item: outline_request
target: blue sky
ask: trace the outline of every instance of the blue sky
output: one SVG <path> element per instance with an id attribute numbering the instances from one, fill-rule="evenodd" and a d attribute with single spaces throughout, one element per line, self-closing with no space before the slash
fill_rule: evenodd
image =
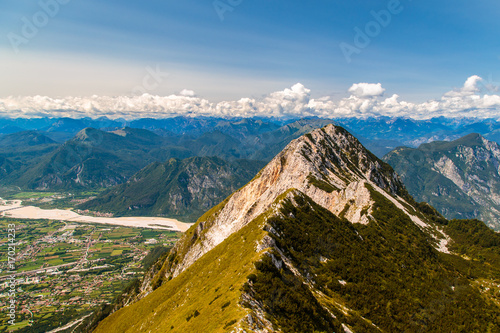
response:
<path id="1" fill-rule="evenodd" d="M 418 1 L 400 0 L 399 13 L 391 15 L 391 22 L 372 38 L 369 45 L 353 56 L 348 64 L 339 46 L 341 42 L 354 45 L 355 26 L 363 30 L 374 18 L 370 12 L 386 10 L 393 0 L 333 1 L 318 0 L 313 2 L 272 0 L 223 0 L 232 10 L 224 13 L 222 22 L 211 0 L 190 1 L 65 0 L 55 15 L 39 28 L 36 35 L 25 39 L 15 52 L 12 45 L 13 34 L 23 37 L 23 17 L 32 23 L 42 8 L 38 1 L 3 1 L 0 5 L 0 97 L 43 95 L 51 96 L 126 95 L 143 80 L 148 68 L 158 68 L 170 74 L 150 90 L 151 94 L 166 95 L 190 89 L 211 101 L 231 100 L 243 97 L 257 97 L 289 87 L 298 82 L 311 89 L 313 96 L 346 96 L 348 87 L 357 82 L 381 83 L 389 94 L 396 93 L 406 100 L 416 102 L 437 98 L 454 87 L 460 87 L 469 76 L 474 75 L 500 82 L 500 2 L 491 0 L 481 1 L 450 0 L 434 1 L 422 0 Z M 57 0 L 41 0 L 50 3 Z"/>

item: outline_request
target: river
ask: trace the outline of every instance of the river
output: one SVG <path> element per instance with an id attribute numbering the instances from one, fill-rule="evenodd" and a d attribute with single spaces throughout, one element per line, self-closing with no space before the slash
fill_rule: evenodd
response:
<path id="1" fill-rule="evenodd" d="M 174 219 L 155 217 L 98 217 L 81 215 L 71 210 L 53 209 L 43 209 L 33 206 L 22 206 L 22 200 L 13 200 L 7 201 L 0 198 L 0 216 L 22 219 L 45 219 L 62 221 L 88 223 L 93 223 L 115 225 L 144 228 L 160 229 L 185 232 L 193 223 L 185 223 Z"/>

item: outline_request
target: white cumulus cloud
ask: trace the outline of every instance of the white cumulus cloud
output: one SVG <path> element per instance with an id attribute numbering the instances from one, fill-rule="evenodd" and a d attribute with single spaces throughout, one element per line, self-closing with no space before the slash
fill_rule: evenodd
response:
<path id="1" fill-rule="evenodd" d="M 299 83 L 281 91 L 273 92 L 261 99 L 247 98 L 232 101 L 212 102 L 198 96 L 191 90 L 185 89 L 177 95 L 162 96 L 147 94 L 136 96 L 100 96 L 53 98 L 42 96 L 11 97 L 0 99 L 0 117 L 73 117 L 77 118 L 106 116 L 113 119 L 120 118 L 130 119 L 146 117 L 163 118 L 176 116 L 259 117 L 298 117 L 315 116 L 329 118 L 352 117 L 389 116 L 409 117 L 417 119 L 426 119 L 439 116 L 454 117 L 475 117 L 500 119 L 500 95 L 491 94 L 481 94 L 480 84 L 484 79 L 475 75 L 468 78 L 461 88 L 455 89 L 446 93 L 439 99 L 418 103 L 404 101 L 396 93 L 387 98 L 383 97 L 385 90 L 380 83 L 356 83 L 349 88 L 350 96 L 335 101 L 331 96 L 312 98 L 310 89 Z"/>
<path id="2" fill-rule="evenodd" d="M 371 83 L 355 83 L 357 84 L 353 84 L 349 89 L 348 92 L 357 97 L 362 98 L 366 98 L 382 96 L 385 91 L 385 90 L 380 83 L 375 84 Z"/>
<path id="3" fill-rule="evenodd" d="M 444 95 L 444 97 L 453 98 L 458 98 L 462 97 L 475 95 L 480 90 L 478 86 L 478 85 L 483 79 L 477 75 L 473 75 L 467 79 L 462 88 L 453 90 L 448 92 Z"/>

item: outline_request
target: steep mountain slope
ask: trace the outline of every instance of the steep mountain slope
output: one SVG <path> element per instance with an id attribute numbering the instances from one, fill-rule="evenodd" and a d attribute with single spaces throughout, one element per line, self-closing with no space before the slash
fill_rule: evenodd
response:
<path id="1" fill-rule="evenodd" d="M 470 239 L 457 227 L 450 224 L 426 204 L 416 204 L 408 194 L 395 172 L 386 164 L 367 151 L 354 137 L 341 128 L 330 125 L 293 141 L 264 168 L 252 181 L 201 217 L 176 245 L 165 260 L 156 264 L 145 277 L 135 297 L 140 300 L 116 312 L 99 324 L 95 332 L 421 332 L 500 332 L 500 311 L 497 295 L 482 293 L 480 288 L 489 283 L 498 284 L 500 277 L 499 266 L 478 263 L 450 254 L 447 247 L 456 244 L 441 230 L 447 228 L 465 239 Z M 483 261 L 496 260 L 500 255 L 491 250 Z M 486 230 L 493 239 L 500 240 L 498 235 Z"/>
<path id="2" fill-rule="evenodd" d="M 428 202 L 448 218 L 478 218 L 484 221 L 492 228 L 500 231 L 500 148 L 498 144 L 487 140 L 478 134 L 471 134 L 457 140 L 449 142 L 437 142 L 421 145 L 418 149 L 406 148 L 401 147 L 396 149 L 384 157 L 385 161 L 392 165 L 401 176 L 409 191 L 417 200 Z"/>
<path id="3" fill-rule="evenodd" d="M 13 163 L 8 159 L 1 156 L 0 157 L 0 179 L 3 178 L 7 177 L 10 174 L 15 170 L 15 167 Z"/>
<path id="4" fill-rule="evenodd" d="M 172 159 L 164 164 L 156 162 L 146 167 L 132 177 L 125 183 L 112 188 L 106 191 L 93 200 L 80 205 L 80 208 L 103 212 L 110 212 L 116 215 L 141 215 L 164 216 L 182 219 L 184 221 L 195 221 L 206 211 L 219 203 L 236 190 L 252 179 L 263 166 L 263 162 L 243 160 L 228 162 L 215 157 L 193 157 L 182 160 Z"/>
<path id="5" fill-rule="evenodd" d="M 203 231 L 203 241 L 192 246 L 187 253 L 180 253 L 183 265 L 175 268 L 174 276 L 224 239 L 266 211 L 279 195 L 292 188 L 298 189 L 326 208 L 337 214 L 343 212 L 346 217 L 354 222 L 369 222 L 367 214 L 361 214 L 365 207 L 370 205 L 370 196 L 365 184 L 373 184 L 393 194 L 405 195 L 404 187 L 392 169 L 366 150 L 355 138 L 339 127 L 330 125 L 320 130 L 316 130 L 292 142 L 265 167 L 254 180 L 238 192 L 234 193 L 213 220 L 202 221 L 200 227 Z"/>

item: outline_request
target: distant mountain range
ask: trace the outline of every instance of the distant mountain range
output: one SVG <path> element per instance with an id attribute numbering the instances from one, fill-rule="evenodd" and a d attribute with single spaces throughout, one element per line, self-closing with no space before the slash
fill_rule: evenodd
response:
<path id="1" fill-rule="evenodd" d="M 416 149 L 403 147 L 398 148 L 388 154 L 384 158 L 400 175 L 410 193 L 414 196 L 416 200 L 428 202 L 448 218 L 477 218 L 482 220 L 492 228 L 500 231 L 500 148 L 498 144 L 488 140 L 478 134 L 470 134 L 457 140 L 449 142 L 434 142 L 422 145 Z"/>
<path id="2" fill-rule="evenodd" d="M 127 121 L 123 119 L 112 120 L 102 117 L 97 119 L 85 118 L 80 119 L 62 118 L 0 119 L 0 134 L 8 134 L 28 130 L 46 132 L 48 136 L 55 140 L 63 141 L 69 139 L 82 129 L 89 127 L 106 131 L 127 127 L 145 129 L 155 132 L 160 135 L 187 135 L 193 137 L 198 137 L 205 133 L 217 131 L 240 140 L 272 132 L 285 125 L 295 122 L 300 119 L 250 118 L 231 118 L 227 119 L 204 117 L 191 118 L 187 117 L 178 117 L 163 119 L 154 119 L 146 118 Z M 379 117 L 377 118 L 346 118 L 326 119 L 322 120 L 329 123 L 334 122 L 351 131 L 354 135 L 362 140 L 382 140 L 383 144 L 378 148 L 383 148 L 387 146 L 394 148 L 402 145 L 415 147 L 423 143 L 439 140 L 453 140 L 471 133 L 478 133 L 490 140 L 500 142 L 500 122 L 492 119 L 462 118 L 447 118 L 441 117 L 428 120 L 416 120 L 408 118 L 401 118 Z M 305 121 L 314 121 L 310 118 Z"/>
<path id="3" fill-rule="evenodd" d="M 121 298 L 120 304 L 129 304 L 103 320 L 96 328 L 95 333 L 154 332 L 469 332 L 500 332 L 500 235 L 487 228 L 482 222 L 471 220 L 446 220 L 428 204 L 415 202 L 394 170 L 367 150 L 356 138 L 341 127 L 329 125 L 304 135 L 290 143 L 262 169 L 254 179 L 203 215 L 183 236 L 171 251 L 153 266 L 148 273 Z"/>
<path id="4" fill-rule="evenodd" d="M 230 123 L 223 121 L 221 125 L 211 120 L 204 122 L 200 120 L 191 125 L 185 123 L 190 119 L 177 119 L 192 135 L 175 133 L 164 129 L 153 128 L 154 132 L 149 130 L 128 127 L 104 130 L 87 127 L 79 131 L 69 140 L 59 143 L 52 139 L 54 128 L 67 130 L 87 125 L 90 121 L 64 119 L 51 124 L 46 131 L 27 130 L 0 136 L 0 184 L 17 186 L 23 189 L 48 190 L 79 190 L 105 188 L 123 183 L 140 170 L 153 162 L 165 162 L 172 158 L 180 159 L 197 156 L 214 156 L 230 161 L 241 159 L 260 161 L 268 161 L 289 142 L 314 128 L 323 126 L 330 121 L 317 119 L 301 120 L 282 126 L 272 123 L 265 123 L 259 120 L 243 120 Z M 37 120 L 34 124 L 48 126 L 47 121 Z M 100 120 L 97 124 L 110 125 L 110 121 Z M 144 125 L 147 119 L 139 122 Z M 210 131 L 204 126 L 211 126 Z"/>
<path id="5" fill-rule="evenodd" d="M 106 188 L 118 195 L 134 192 L 141 200 L 112 199 L 108 192 L 84 208 L 110 211 L 119 215 L 134 214 L 163 215 L 193 220 L 200 216 L 207 205 L 216 204 L 232 191 L 246 182 L 258 171 L 255 167 L 269 161 L 293 140 L 315 129 L 329 124 L 333 120 L 312 118 L 297 120 L 263 119 L 258 118 L 244 119 L 198 118 L 177 117 L 166 119 L 111 120 L 106 118 L 92 119 L 47 118 L 33 119 L 0 119 L 0 146 L 0 185 L 32 190 L 82 191 Z M 424 121 L 401 118 L 390 118 L 383 117 L 362 119 L 335 119 L 335 123 L 344 125 L 371 151 L 380 158 L 397 147 L 404 145 L 412 147 L 434 140 L 450 140 L 475 131 L 493 140 L 499 139 L 500 123 L 492 120 L 438 118 Z M 411 193 L 419 200 L 430 202 L 448 217 L 480 218 L 496 228 L 500 208 L 494 199 L 488 199 L 479 182 L 474 193 L 451 185 L 444 190 L 445 185 L 452 181 L 441 175 L 441 181 L 436 181 L 434 171 L 424 170 L 418 175 L 422 166 L 395 160 L 396 154 L 391 153 L 387 160 L 401 173 Z M 140 172 L 140 179 L 158 179 L 158 165 L 166 166 L 171 158 L 179 160 L 196 157 L 217 157 L 235 176 L 232 181 L 223 182 L 214 188 L 210 195 L 205 197 L 205 206 L 198 207 L 198 200 L 206 194 L 199 193 L 196 199 L 191 194 L 203 188 L 177 189 L 177 202 L 182 203 L 175 209 L 157 201 L 160 194 L 166 195 L 164 190 L 130 185 L 130 178 Z M 468 177 L 477 177 L 485 183 L 488 174 L 494 171 L 494 167 L 490 166 L 481 174 L 480 169 L 467 169 Z M 200 160 L 191 159 L 179 164 L 183 168 L 196 169 Z M 163 174 L 172 191 L 175 176 Z M 239 160 L 247 160 L 248 168 L 236 166 Z M 496 195 L 495 187 L 487 185 L 488 191 Z M 428 190 L 439 185 L 442 192 Z M 229 186 L 223 191 L 222 184 Z M 125 185 L 119 188 L 111 188 L 118 185 Z"/>
<path id="6" fill-rule="evenodd" d="M 75 137 L 62 144 L 42 143 L 20 147 L 9 147 L 10 151 L 4 153 L 8 161 L 17 162 L 20 148 L 30 157 L 18 162 L 18 168 L 1 180 L 4 185 L 14 185 L 26 189 L 49 190 L 73 190 L 106 187 L 122 183 L 135 173 L 150 163 L 160 159 L 175 157 L 185 158 L 192 155 L 184 149 L 171 146 L 169 140 L 146 130 L 126 128 L 112 132 L 107 132 L 90 128 L 86 128 L 77 133 Z M 20 132 L 3 137 L 13 140 L 26 136 L 26 132 Z M 39 138 L 45 136 L 39 132 L 35 133 Z"/>

